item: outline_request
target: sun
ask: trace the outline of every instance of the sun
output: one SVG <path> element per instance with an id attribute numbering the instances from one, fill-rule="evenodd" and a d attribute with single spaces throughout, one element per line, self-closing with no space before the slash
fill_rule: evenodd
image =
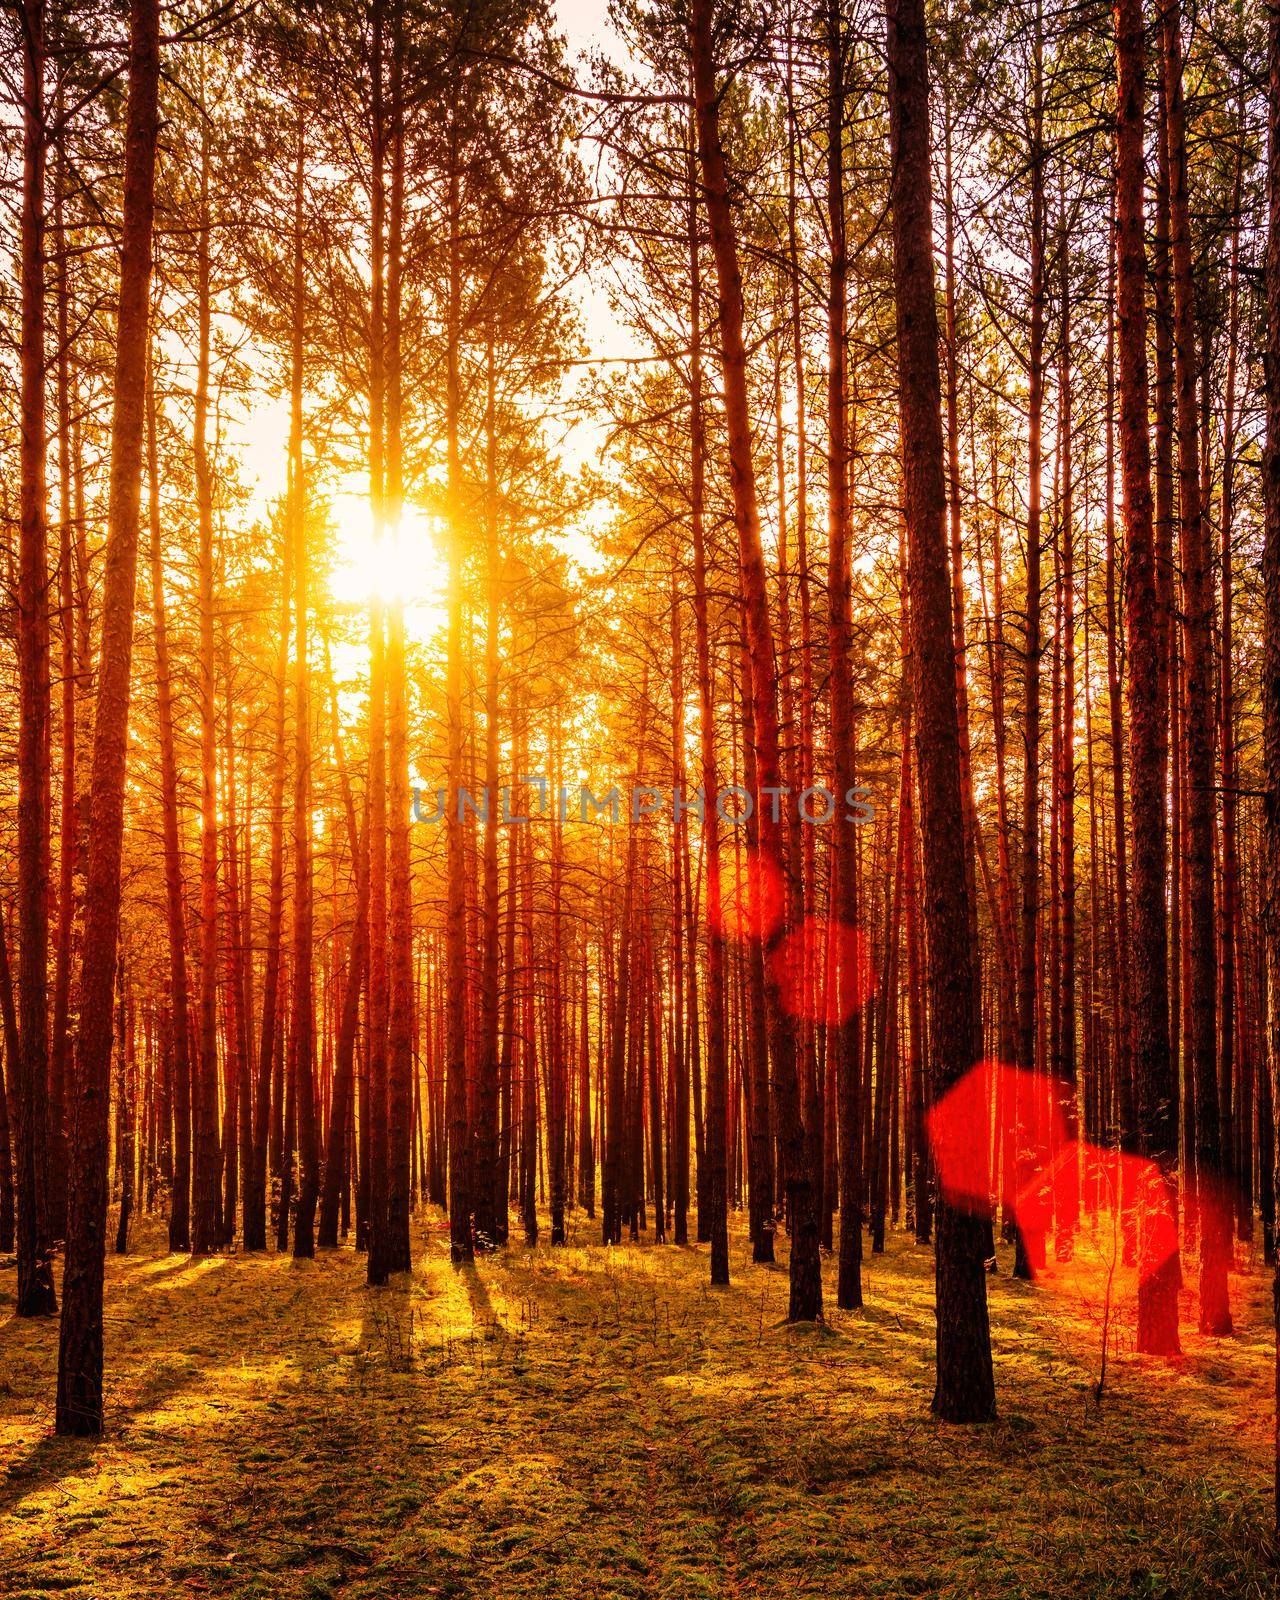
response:
<path id="1" fill-rule="evenodd" d="M 398 526 L 387 526 L 380 540 L 375 538 L 372 511 L 367 495 L 343 491 L 330 501 L 330 516 L 336 531 L 335 558 L 330 577 L 331 593 L 340 604 L 363 605 L 376 597 L 387 604 L 399 601 L 405 606 L 406 628 L 410 636 L 421 640 L 432 638 L 447 626 L 448 565 L 440 550 L 437 520 L 416 506 L 405 505 Z"/>

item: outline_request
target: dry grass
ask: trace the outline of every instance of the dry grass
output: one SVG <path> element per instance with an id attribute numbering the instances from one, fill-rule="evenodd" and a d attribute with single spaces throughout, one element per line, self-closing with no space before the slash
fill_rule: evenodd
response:
<path id="1" fill-rule="evenodd" d="M 931 1422 L 932 1258 L 901 1238 L 868 1266 L 865 1314 L 833 1313 L 825 1329 L 787 1329 L 785 1268 L 751 1267 L 742 1234 L 733 1236 L 733 1288 L 710 1291 L 704 1252 L 642 1245 L 605 1252 L 581 1215 L 569 1249 L 510 1252 L 454 1273 L 437 1219 L 422 1233 L 415 1276 L 378 1292 L 365 1289 L 362 1262 L 346 1249 L 306 1264 L 272 1256 L 191 1261 L 165 1255 L 159 1231 L 145 1228 L 135 1255 L 108 1265 L 109 1429 L 101 1443 L 51 1438 L 56 1327 L 12 1318 L 13 1272 L 0 1272 L 0 1595 L 115 1599 L 192 1594 L 249 1597 L 543 1596 L 548 1600 L 699 1600 L 708 1596 L 1245 1597 L 1277 1594 L 1275 1571 L 1266 1558 L 1271 1410 L 1268 1284 L 1256 1262 L 1232 1282 L 1241 1331 L 1224 1344 L 1185 1334 L 1185 1358 L 1172 1368 L 1135 1357 L 1122 1311 L 1102 1406 L 1093 1403 L 1101 1308 L 1087 1283 L 1031 1288 L 1000 1276 L 991 1282 L 1000 1420 L 987 1429 L 946 1429 Z"/>

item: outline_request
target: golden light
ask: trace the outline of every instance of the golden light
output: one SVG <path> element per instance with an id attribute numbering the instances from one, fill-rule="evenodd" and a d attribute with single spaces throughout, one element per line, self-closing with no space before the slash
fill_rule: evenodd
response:
<path id="1" fill-rule="evenodd" d="M 439 547 L 436 520 L 417 506 L 404 505 L 398 525 L 387 525 L 380 540 L 375 537 L 371 506 L 367 495 L 344 492 L 333 497 L 329 511 L 336 531 L 335 559 L 330 576 L 331 593 L 339 603 L 362 605 L 377 597 L 385 603 L 402 602 L 405 608 L 406 629 L 411 638 L 429 640 L 447 626 L 448 565 Z"/>

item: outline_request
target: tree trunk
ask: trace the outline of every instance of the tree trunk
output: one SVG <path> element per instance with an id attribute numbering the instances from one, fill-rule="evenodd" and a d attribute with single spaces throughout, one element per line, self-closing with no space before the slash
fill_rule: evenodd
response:
<path id="1" fill-rule="evenodd" d="M 1076 709 L 1074 491 L 1071 334 L 1069 260 L 1064 223 L 1059 401 L 1061 436 L 1060 563 L 1062 676 L 1058 752 L 1060 982 L 1057 990 L 1058 1046 L 1053 1071 L 1068 1140 L 1077 1139 L 1076 894 L 1075 833 L 1076 779 L 1075 734 Z M 1061 1260 L 1071 1258 L 1079 1211 L 1078 1169 L 1071 1181 L 1062 1187 L 1056 1226 L 1056 1253 Z"/>
<path id="2" fill-rule="evenodd" d="M 1280 1106 L 1280 10 L 1273 9 L 1269 18 L 1268 51 L 1267 242 L 1265 264 L 1265 407 L 1266 433 L 1263 459 L 1264 535 L 1263 558 L 1264 646 L 1263 692 L 1265 788 L 1263 808 L 1264 834 L 1266 973 L 1268 982 L 1267 1055 L 1272 1107 Z M 1273 1273 L 1273 1311 L 1277 1391 L 1280 1395 L 1280 1257 Z M 1280 1535 L 1280 1402 L 1275 1413 L 1275 1528 Z M 1280 1178 L 1280 1159 L 1276 1159 L 1273 1145 L 1273 1178 Z M 1273 1140 L 1280 1127 L 1280 1116 L 1273 1115 Z"/>
<path id="3" fill-rule="evenodd" d="M 214 625 L 214 520 L 212 471 L 207 442 L 211 356 L 210 251 L 210 161 L 207 125 L 202 118 L 196 250 L 198 344 L 194 414 L 193 457 L 198 534 L 197 593 L 199 624 L 197 664 L 201 773 L 200 934 L 198 1055 L 193 1081 L 194 1150 L 192 1212 L 192 1249 L 197 1256 L 213 1252 L 221 1245 L 220 1160 L 218 1121 L 217 1000 L 218 910 L 218 829 Z"/>
<path id="4" fill-rule="evenodd" d="M 1252 1058 L 1242 1037 L 1243 1008 L 1237 974 L 1242 962 L 1243 929 L 1241 920 L 1234 670 L 1234 577 L 1233 562 L 1236 431 L 1236 392 L 1239 334 L 1240 231 L 1244 165 L 1244 106 L 1241 98 L 1240 129 L 1232 196 L 1227 359 L 1224 387 L 1223 444 L 1220 532 L 1221 569 L 1220 756 L 1222 807 L 1221 860 L 1219 1081 L 1229 1084 L 1238 1071 L 1241 1086 L 1236 1195 L 1238 1233 L 1243 1242 L 1253 1238 Z"/>
<path id="5" fill-rule="evenodd" d="M 45 129 L 45 0 L 25 0 L 23 22 L 23 164 L 21 234 L 21 433 L 18 604 L 19 727 L 18 732 L 18 991 L 20 1050 L 14 1073 L 15 1142 L 17 1159 L 18 1267 L 16 1310 L 19 1316 L 51 1315 L 57 1308 L 52 1272 L 48 1209 L 48 1026 L 47 981 L 50 821 L 50 704 L 45 407 L 45 184 L 47 141 Z"/>
<path id="6" fill-rule="evenodd" d="M 1036 1022 L 1040 989 L 1037 980 L 1037 953 L 1040 918 L 1040 696 L 1042 556 L 1041 495 L 1045 301 L 1045 208 L 1043 182 L 1043 36 L 1038 5 L 1034 43 L 1032 126 L 1030 157 L 1031 206 L 1030 319 L 1025 631 L 1023 657 L 1023 792 L 1021 868 L 1021 940 L 1019 957 L 1017 1063 L 1024 1086 L 1037 1071 Z M 1015 1119 L 1017 1190 L 1035 1181 L 1044 1164 L 1039 1158 L 1035 1111 L 1018 1092 Z M 1027 1278 L 1044 1265 L 1043 1238 L 1018 1228 L 1014 1276 Z"/>
<path id="7" fill-rule="evenodd" d="M 1159 1168 L 1164 1192 L 1143 1195 L 1139 1207 L 1139 1349 L 1168 1355 L 1177 1351 L 1177 1256 L 1162 1263 L 1150 1259 L 1160 1210 L 1175 1205 L 1176 1120 L 1167 1026 L 1165 903 L 1164 797 L 1159 728 L 1157 625 L 1146 356 L 1145 255 L 1143 232 L 1143 28 L 1140 0 L 1119 0 L 1115 20 L 1118 88 L 1116 164 L 1116 217 L 1119 420 L 1127 562 L 1128 683 L 1133 879 L 1131 1046 L 1143 1151 Z M 1122 816 L 1113 819 L 1117 842 L 1125 829 Z"/>
<path id="8" fill-rule="evenodd" d="M 126 959 L 122 952 L 117 964 L 118 1081 L 117 1112 L 117 1167 L 120 1186 L 120 1202 L 114 1253 L 122 1256 L 128 1252 L 129 1232 L 135 1197 L 136 1147 L 136 1092 L 132 1004 Z"/>
<path id="9" fill-rule="evenodd" d="M 338 773 L 355 881 L 355 919 L 348 950 L 342 1002 L 338 1015 L 332 1092 L 316 1242 L 321 1249 L 337 1247 L 340 1224 L 345 1231 L 351 1182 L 354 1175 L 353 1144 L 355 1084 L 355 1058 L 360 1015 L 360 999 L 368 957 L 368 808 L 365 802 L 362 821 L 359 825 L 340 732 L 338 697 L 328 638 L 324 633 L 326 676 L 329 684 L 333 757 Z"/>
<path id="10" fill-rule="evenodd" d="M 269 1152 L 271 1141 L 273 1090 L 279 1064 L 278 1047 L 284 891 L 284 796 L 286 773 L 286 684 L 288 667 L 294 540 L 288 527 L 282 539 L 279 629 L 274 690 L 274 717 L 269 814 L 269 846 L 267 934 L 263 986 L 261 1032 L 253 1126 L 253 1159 L 245 1181 L 243 1235 L 246 1252 L 267 1249 L 267 1207 Z M 279 1119 L 283 1109 L 276 1098 L 276 1114 Z"/>
<path id="11" fill-rule="evenodd" d="M 725 416 L 747 647 L 751 666 L 751 693 L 758 794 L 780 789 L 781 777 L 775 691 L 776 678 L 752 449 L 742 286 L 735 223 L 721 142 L 710 0 L 697 0 L 692 9 L 692 53 L 698 150 L 716 273 Z M 786 917 L 778 911 L 758 933 L 764 961 L 776 1108 L 791 1227 L 789 1321 L 813 1320 L 822 1314 L 818 1197 L 797 1074 L 796 1029 L 782 996 L 786 977 Z M 765 890 L 785 883 L 786 863 L 780 826 L 769 804 L 759 807 L 759 859 L 755 866 Z"/>
<path id="12" fill-rule="evenodd" d="M 411 1144 L 413 1132 L 413 935 L 410 863 L 408 718 L 403 595 L 396 594 L 389 605 L 387 645 L 388 868 L 389 882 L 388 957 L 389 981 L 388 1030 L 388 1180 L 386 1266 L 389 1272 L 409 1272 L 412 1266 L 411 1221 Z M 401 292 L 404 174 L 401 7 L 395 6 L 390 111 L 391 168 L 386 303 L 386 428 L 387 506 L 394 538 L 398 541 L 403 499 L 401 346 Z"/>
<path id="13" fill-rule="evenodd" d="M 225 1082 L 222 1151 L 223 1160 L 222 1243 L 233 1246 L 239 1202 L 239 1132 L 242 1094 L 248 1095 L 248 1055 L 242 910 L 240 895 L 240 852 L 236 789 L 234 663 L 229 643 L 224 650 L 225 707 L 224 730 L 224 779 L 225 811 L 223 863 L 228 936 L 225 942 L 224 1023 L 225 1051 Z"/>
<path id="14" fill-rule="evenodd" d="M 605 1113 L 605 1144 L 602 1195 L 602 1243 L 621 1244 L 623 1222 L 629 1213 L 627 1174 L 627 1052 L 629 1036 L 644 1027 L 642 1015 L 638 1017 L 631 989 L 634 896 L 637 867 L 637 824 L 633 817 L 629 823 L 621 905 L 618 920 L 618 948 L 613 987 Z M 642 685 L 636 751 L 635 786 L 641 782 L 641 764 L 647 741 L 648 673 L 646 669 Z"/>
<path id="15" fill-rule="evenodd" d="M 49 1234 L 53 1239 L 65 1236 L 67 1148 L 66 1099 L 69 1072 L 71 987 L 79 838 L 77 739 L 78 696 L 77 689 L 73 553 L 74 543 L 70 352 L 70 271 L 64 219 L 64 196 L 68 185 L 64 134 L 58 136 L 54 209 L 54 257 L 57 263 L 56 350 L 57 421 L 59 448 L 59 616 L 61 688 L 61 756 L 57 922 L 48 1115 L 49 1185 Z M 61 124 L 66 109 L 61 82 L 55 97 L 55 114 Z"/>
<path id="16" fill-rule="evenodd" d="M 482 873 L 482 942 L 476 1101 L 472 1172 L 476 1243 L 482 1250 L 497 1244 L 499 1198 L 499 1022 L 501 971 L 501 942 L 498 845 L 500 549 L 497 468 L 496 378 L 492 335 L 487 344 L 485 431 L 486 492 L 485 497 L 486 571 L 485 694 L 485 784 L 488 800 L 484 829 Z"/>
<path id="17" fill-rule="evenodd" d="M 675 1245 L 688 1245 L 688 1214 L 690 1190 L 690 1063 L 686 1039 L 684 878 L 688 865 L 688 815 L 680 803 L 686 794 L 684 668 L 681 610 L 677 564 L 673 559 L 670 589 L 672 669 L 672 782 L 675 810 L 672 834 L 671 998 L 671 1061 L 673 1084 L 671 1115 L 671 1169 Z M 584 992 L 582 1023 L 584 1035 L 583 1057 L 586 1061 L 585 1033 L 587 1016 Z M 696 943 L 696 929 L 689 927 L 689 940 Z M 584 1095 L 588 1087 L 585 1070 L 582 1081 Z M 589 1132 L 589 1122 L 583 1121 L 584 1132 Z"/>
<path id="18" fill-rule="evenodd" d="M 590 968 L 587 941 L 584 934 L 579 1048 L 580 1058 L 578 1097 L 578 1203 L 583 1206 L 589 1218 L 595 1218 L 595 1156 L 592 1132 L 589 1013 L 589 982 Z"/>
<path id="19" fill-rule="evenodd" d="M 764 910 L 761 875 L 749 865 L 746 884 L 742 880 L 741 837 L 735 832 L 734 843 L 736 904 L 745 910 L 750 936 L 739 951 L 740 1031 L 745 1112 L 750 1228 L 755 1263 L 774 1261 L 774 1216 L 778 1174 L 770 1099 L 768 1028 L 762 930 Z M 757 801 L 746 821 L 746 854 L 750 865 L 760 861 L 759 806 L 762 802 L 757 778 L 749 654 L 742 634 L 740 691 L 742 716 L 743 787 Z"/>
<path id="20" fill-rule="evenodd" d="M 55 1427 L 59 1434 L 99 1434 L 102 1430 L 103 1287 L 107 1199 L 109 1103 L 112 1002 L 119 924 L 122 841 L 149 320 L 160 53 L 157 0 L 133 0 L 130 9 L 129 91 L 126 117 L 121 274 L 115 348 L 108 527 L 103 594 L 103 632 L 92 753 L 92 799 L 85 900 L 85 935 L 72 1123 L 76 1156 L 71 1168 Z"/>
<path id="21" fill-rule="evenodd" d="M 853 764 L 849 510 L 848 404 L 846 382 L 847 346 L 847 259 L 843 159 L 844 101 L 844 49 L 839 0 L 828 0 L 826 24 L 828 80 L 827 198 L 831 251 L 828 291 L 828 608 L 830 735 L 837 806 L 831 845 L 833 853 L 831 918 L 835 924 L 831 946 L 834 970 L 827 973 L 827 984 L 835 999 L 826 1006 L 827 1044 L 836 1074 L 839 1130 L 839 1203 L 840 1221 L 837 1305 L 846 1310 L 862 1305 L 862 1113 L 858 1066 L 861 1030 L 856 918 L 855 830 L 848 818 L 846 796 L 856 781 Z"/>
<path id="22" fill-rule="evenodd" d="M 891 188 L 905 519 L 909 544 L 910 648 L 919 782 L 929 1007 L 930 1094 L 935 1101 L 972 1069 L 977 1057 L 979 995 L 963 865 L 964 833 L 948 557 L 944 527 L 945 503 L 938 332 L 932 229 L 927 45 L 923 0 L 890 0 L 887 25 L 892 176 Z M 982 1219 L 964 1213 L 940 1194 L 936 1217 L 937 1377 L 932 1409 L 945 1421 L 970 1422 L 990 1419 L 995 1403 L 984 1267 Z"/>
<path id="23" fill-rule="evenodd" d="M 705 981 L 707 1073 L 702 1162 L 706 1169 L 705 1187 L 712 1284 L 729 1284 L 726 1123 L 728 1090 L 725 1032 L 724 955 L 718 798 L 720 789 L 712 677 L 704 510 L 705 456 L 701 346 L 701 280 L 697 198 L 696 127 L 690 129 L 689 172 L 690 310 L 691 325 L 690 502 L 693 561 L 696 671 L 698 688 L 703 799 L 702 844 L 706 890 L 705 926 L 706 956 Z"/>
<path id="24" fill-rule="evenodd" d="M 372 1286 L 384 1283 L 388 1275 L 387 1250 L 389 1167 L 388 1080 L 388 924 L 387 869 L 388 817 L 386 731 L 386 650 L 383 598 L 375 584 L 370 599 L 369 758 L 369 890 L 368 1079 L 369 1143 L 366 1206 L 368 1241 L 367 1280 Z M 385 426 L 385 227 L 384 12 L 382 0 L 372 0 L 371 88 L 372 110 L 370 349 L 370 499 L 375 541 L 385 538 L 386 505 Z"/>
<path id="25" fill-rule="evenodd" d="M 458 130 L 449 128 L 448 219 L 448 315 L 446 369 L 446 414 L 449 521 L 449 566 L 446 699 L 448 766 L 446 833 L 446 1053 L 449 1105 L 449 1200 L 451 1256 L 455 1264 L 474 1259 L 467 1094 L 466 1024 L 468 1001 L 465 840 L 462 811 L 465 735 L 463 712 L 463 573 L 464 551 L 462 466 L 460 452 L 461 230 Z M 534 1043 L 529 1037 L 522 1060 L 526 1064 Z M 522 1090 L 531 1088 L 527 1074 Z"/>
<path id="26" fill-rule="evenodd" d="M 318 1225 L 318 1243 L 321 1248 L 334 1248 L 338 1245 L 339 1219 L 343 1192 L 349 1180 L 347 1147 L 352 1126 L 352 1107 L 354 1082 L 353 1061 L 359 1022 L 359 1001 L 367 959 L 368 933 L 367 846 L 367 811 L 363 839 L 356 842 L 356 918 L 349 951 L 336 1044 L 332 1103 Z"/>
<path id="27" fill-rule="evenodd" d="M 562 734 L 557 716 L 552 743 L 553 801 L 550 825 L 550 897 L 551 945 L 548 989 L 546 1127 L 548 1191 L 552 1245 L 565 1245 L 566 1174 L 566 1130 L 567 1074 L 564 1021 L 563 970 L 564 955 L 563 904 L 564 863 L 563 820 L 559 798 L 564 778 L 561 760 Z"/>
<path id="28" fill-rule="evenodd" d="M 174 1253 L 190 1249 L 191 1128 L 191 1091 L 189 995 L 187 978 L 184 898 L 178 805 L 178 777 L 175 751 L 172 682 L 168 646 L 161 533 L 159 466 L 156 435 L 157 411 L 153 368 L 149 371 L 147 429 L 149 488 L 150 575 L 154 634 L 164 862 L 172 1040 L 170 1062 L 173 1115 L 172 1180 L 169 1225 L 169 1248 Z"/>
<path id="29" fill-rule="evenodd" d="M 12 1154 L 10 1107 L 12 1096 L 11 1082 L 16 1073 L 19 1053 L 18 1032 L 12 987 L 6 934 L 0 921 L 0 1009 L 3 1013 L 2 1043 L 4 1060 L 0 1064 L 0 1253 L 14 1251 L 16 1214 Z"/>
<path id="30" fill-rule="evenodd" d="M 306 519 L 307 507 L 303 404 L 306 327 L 304 260 L 305 146 L 301 118 L 298 127 L 294 186 L 290 437 L 289 516 L 294 552 L 295 614 L 295 730 L 293 814 L 294 878 L 292 1025 L 296 1041 L 294 1080 L 299 1161 L 299 1183 L 293 1254 L 299 1260 L 315 1256 L 314 1224 L 320 1184 L 320 1137 L 317 1125 L 313 973 L 314 917 L 312 862 L 312 763 L 309 653 L 310 573 Z"/>
<path id="31" fill-rule="evenodd" d="M 1226 1280 L 1231 1251 L 1231 1213 L 1226 1182 L 1230 1156 L 1219 1120 L 1216 1035 L 1216 958 L 1213 861 L 1212 628 L 1213 594 L 1202 496 L 1194 296 L 1190 228 L 1179 0 L 1161 0 L 1160 10 L 1169 152 L 1180 536 L 1183 579 L 1183 621 L 1187 796 L 1186 847 L 1190 925 L 1188 964 L 1191 1035 L 1186 1042 L 1196 1087 L 1196 1170 L 1202 1202 L 1200 1224 L 1200 1330 L 1206 1334 L 1229 1335 L 1232 1325 Z"/>
<path id="32" fill-rule="evenodd" d="M 528 832 L 521 830 L 522 873 L 521 894 L 523 911 L 522 956 L 525 980 L 522 996 L 522 1019 L 520 1093 L 521 1129 L 519 1204 L 526 1242 L 531 1248 L 536 1245 L 538 1236 L 537 1197 L 538 1135 L 538 1066 L 535 955 L 534 951 L 533 844 Z"/>

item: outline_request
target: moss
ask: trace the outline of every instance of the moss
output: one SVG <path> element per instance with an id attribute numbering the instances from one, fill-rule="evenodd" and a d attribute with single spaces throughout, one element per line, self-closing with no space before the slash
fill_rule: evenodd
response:
<path id="1" fill-rule="evenodd" d="M 164 1256 L 160 1231 L 144 1223 L 136 1255 L 108 1261 L 109 1433 L 91 1449 L 49 1440 L 57 1324 L 6 1323 L 0 1416 L 0 1594 L 80 1592 L 105 1600 L 216 1592 L 246 1600 L 412 1600 L 419 1595 L 511 1600 L 684 1600 L 937 1595 L 948 1600 L 1049 1600 L 1058 1596 L 1252 1600 L 1277 1593 L 1266 1555 L 1271 1402 L 1267 1286 L 1260 1271 L 1234 1278 L 1240 1336 L 1223 1344 L 1199 1339 L 1190 1296 L 1184 1306 L 1185 1360 L 1172 1368 L 1136 1356 L 1122 1315 L 1102 1406 L 1093 1403 L 1100 1319 L 1086 1295 L 990 1281 L 1001 1418 L 989 1429 L 942 1428 L 929 1417 L 933 1326 L 931 1257 L 899 1236 L 873 1263 L 864 1313 L 831 1312 L 824 1329 L 786 1327 L 786 1270 L 751 1267 L 742 1233 L 732 1234 L 733 1287 L 710 1293 L 705 1252 L 648 1246 L 515 1249 L 454 1273 L 442 1232 L 424 1230 L 413 1282 L 369 1292 L 360 1260 L 344 1248 L 297 1269 L 286 1257 L 227 1257 L 196 1265 Z"/>

